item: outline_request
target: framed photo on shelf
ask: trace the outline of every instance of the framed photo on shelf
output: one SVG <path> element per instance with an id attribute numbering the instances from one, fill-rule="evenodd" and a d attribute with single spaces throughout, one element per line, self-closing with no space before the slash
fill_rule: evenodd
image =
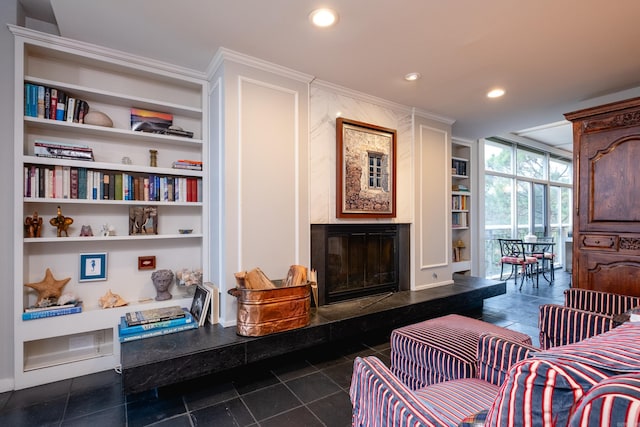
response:
<path id="1" fill-rule="evenodd" d="M 80 256 L 80 269 L 79 282 L 96 281 L 102 281 L 107 280 L 107 253 L 82 253 Z"/>
<path id="2" fill-rule="evenodd" d="M 156 268 L 156 257 L 154 256 L 139 256 L 138 259 L 138 270 L 151 270 Z"/>
<path id="3" fill-rule="evenodd" d="M 210 290 L 201 285 L 197 285 L 194 294 L 190 310 L 190 312 L 198 323 L 199 326 L 203 326 L 206 322 L 208 310 L 210 304 L 211 294 Z"/>
<path id="4" fill-rule="evenodd" d="M 394 218 L 396 214 L 396 130 L 338 117 L 336 121 L 336 132 L 337 150 L 336 161 L 337 165 L 336 184 L 336 218 Z"/>

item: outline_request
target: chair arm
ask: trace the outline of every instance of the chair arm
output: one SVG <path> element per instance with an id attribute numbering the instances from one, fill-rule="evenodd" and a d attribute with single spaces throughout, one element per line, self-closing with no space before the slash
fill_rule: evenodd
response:
<path id="1" fill-rule="evenodd" d="M 499 386 L 503 383 L 510 368 L 514 364 L 529 357 L 540 350 L 533 346 L 512 340 L 508 338 L 492 333 L 481 333 L 478 343 L 477 358 L 477 364 L 478 378 L 495 385 Z"/>
<path id="2" fill-rule="evenodd" d="M 352 425 L 356 427 L 411 426 L 422 425 L 432 427 L 438 427 L 446 425 L 438 419 L 437 413 L 424 402 L 418 399 L 414 393 L 396 377 L 392 373 L 379 359 L 373 356 L 355 358 L 350 391 L 350 396 L 353 408 L 352 419 Z"/>
<path id="3" fill-rule="evenodd" d="M 539 319 L 540 341 L 540 346 L 543 350 L 558 346 L 565 345 L 580 341 L 600 334 L 608 331 L 614 328 L 613 317 L 593 312 L 575 309 L 553 304 L 540 305 Z"/>
<path id="4" fill-rule="evenodd" d="M 610 315 L 620 314 L 640 305 L 640 297 L 636 297 L 586 289 L 576 288 L 571 288 L 564 291 L 565 300 L 564 305 L 571 308 L 599 313 L 601 314 Z"/>
<path id="5" fill-rule="evenodd" d="M 640 374 L 624 374 L 614 376 L 602 381 L 591 389 L 574 405 L 568 424 L 572 426 L 595 425 L 626 426 L 640 426 L 640 378 Z"/>

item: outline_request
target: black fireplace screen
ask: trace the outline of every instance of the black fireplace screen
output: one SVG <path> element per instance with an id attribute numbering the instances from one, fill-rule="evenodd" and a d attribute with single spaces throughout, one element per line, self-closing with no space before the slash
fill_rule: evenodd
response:
<path id="1" fill-rule="evenodd" d="M 327 238 L 327 256 L 325 294 L 328 303 L 366 295 L 398 290 L 398 241 L 397 230 L 394 228 L 389 230 L 360 230 L 356 232 L 351 231 L 329 231 Z"/>

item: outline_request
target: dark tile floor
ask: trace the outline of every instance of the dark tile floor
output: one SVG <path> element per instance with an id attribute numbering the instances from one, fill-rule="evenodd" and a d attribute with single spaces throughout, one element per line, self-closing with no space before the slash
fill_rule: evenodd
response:
<path id="1" fill-rule="evenodd" d="M 343 342 L 290 354 L 240 369 L 155 391 L 123 396 L 120 379 L 117 373 L 109 371 L 22 390 L 0 394 L 0 426 L 90 426 L 94 427 L 141 426 L 296 426 L 350 426 L 351 406 L 348 395 L 353 359 L 360 355 L 375 355 L 385 362 L 389 362 L 389 347 L 388 334 L 367 336 L 356 342 Z M 520 292 L 511 279 L 507 283 L 507 293 L 485 300 L 481 319 L 494 324 L 527 333 L 532 337 L 534 344 L 538 344 L 538 305 L 550 302 L 562 303 L 564 290 L 569 287 L 569 275 L 556 269 L 556 282 L 552 285 L 541 279 L 539 288 L 533 288 L 528 281 Z"/>

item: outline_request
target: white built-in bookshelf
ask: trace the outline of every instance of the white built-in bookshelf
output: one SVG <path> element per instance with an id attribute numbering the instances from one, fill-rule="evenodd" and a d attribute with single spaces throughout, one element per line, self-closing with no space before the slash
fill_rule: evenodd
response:
<path id="1" fill-rule="evenodd" d="M 451 181 L 452 185 L 451 192 L 451 214 L 452 260 L 453 272 L 471 272 L 472 238 L 472 173 L 472 143 L 454 138 L 451 144 Z"/>
<path id="2" fill-rule="evenodd" d="M 117 367 L 121 359 L 117 332 L 118 319 L 128 311 L 173 305 L 190 306 L 192 296 L 172 286 L 173 299 L 159 302 L 154 300 L 156 293 L 151 280 L 152 270 L 139 269 L 138 257 L 155 256 L 157 269 L 201 268 L 207 279 L 208 236 L 208 168 L 205 163 L 203 170 L 174 169 L 171 164 L 178 159 L 204 161 L 207 157 L 207 80 L 200 73 L 115 51 L 10 25 L 15 38 L 15 168 L 14 175 L 15 213 L 14 223 L 15 259 L 14 287 L 15 303 L 15 385 L 18 389 Z M 189 178 L 199 183 L 197 199 L 175 201 L 160 197 L 155 200 L 96 199 L 33 194 L 25 190 L 29 171 L 57 169 L 83 169 L 111 175 L 160 176 L 171 182 Z M 113 121 L 113 128 L 25 115 L 25 83 L 53 88 L 88 102 L 91 111 L 101 111 Z M 82 313 L 25 321 L 20 317 L 25 308 L 35 303 L 38 294 L 23 284 L 42 281 L 48 267 L 56 279 L 71 278 L 63 290 L 74 294 L 84 302 Z M 191 137 L 131 131 L 131 107 L 172 114 L 173 124 L 194 133 Z M 93 151 L 95 162 L 34 156 L 35 139 L 90 146 Z M 132 206 L 155 206 L 158 214 L 158 234 L 129 235 L 129 211 Z M 80 254 L 107 254 L 106 281 L 79 281 Z M 56 214 L 59 206 L 64 216 L 74 218 L 67 237 L 57 237 L 56 228 L 48 223 Z M 125 307 L 102 309 L 98 300 L 109 291 L 118 294 L 130 304 Z M 36 212 L 43 220 L 41 237 L 29 237 L 25 232 L 25 219 Z M 82 225 L 90 225 L 94 236 L 80 237 Z M 150 166 L 150 150 L 157 150 L 157 166 Z M 99 231 L 107 225 L 115 235 L 103 236 Z M 190 234 L 180 234 L 183 229 L 193 230 Z"/>

